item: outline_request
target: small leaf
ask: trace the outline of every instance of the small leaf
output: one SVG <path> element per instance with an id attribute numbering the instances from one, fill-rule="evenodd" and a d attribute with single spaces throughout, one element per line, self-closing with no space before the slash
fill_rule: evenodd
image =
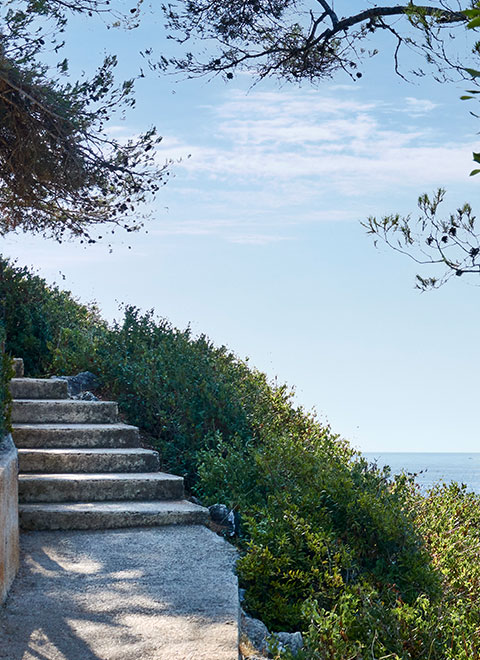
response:
<path id="1" fill-rule="evenodd" d="M 467 24 L 467 28 L 469 29 L 473 29 L 480 26 L 480 16 L 476 16 L 478 17 L 474 18 Z"/>
<path id="2" fill-rule="evenodd" d="M 480 173 L 480 169 L 475 169 L 470 172 L 470 176 L 473 176 L 479 173 Z"/>
<path id="3" fill-rule="evenodd" d="M 480 71 L 474 69 L 468 68 L 463 69 L 473 77 L 476 78 L 476 77 L 480 77 Z"/>
<path id="4" fill-rule="evenodd" d="M 470 95 L 463 95 L 459 98 L 462 100 L 466 100 L 474 98 Z"/>

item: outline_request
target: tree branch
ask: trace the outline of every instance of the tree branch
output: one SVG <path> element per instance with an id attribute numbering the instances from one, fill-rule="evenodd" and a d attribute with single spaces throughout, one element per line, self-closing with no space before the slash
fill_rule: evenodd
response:
<path id="1" fill-rule="evenodd" d="M 403 6 L 399 5 L 392 7 L 374 7 L 347 18 L 337 21 L 334 27 L 326 30 L 318 37 L 317 42 L 324 39 L 328 39 L 343 31 L 347 30 L 355 25 L 377 18 L 383 18 L 389 16 L 395 16 L 412 14 L 414 9 L 427 16 L 441 18 L 442 23 L 449 23 L 467 22 L 468 18 L 461 12 L 450 11 L 440 8 L 411 5 Z"/>
<path id="2" fill-rule="evenodd" d="M 334 12 L 332 8 L 326 0 L 318 0 L 318 1 L 324 10 L 325 14 L 328 15 L 331 20 L 333 28 L 334 28 L 338 25 L 339 21 L 337 14 Z"/>

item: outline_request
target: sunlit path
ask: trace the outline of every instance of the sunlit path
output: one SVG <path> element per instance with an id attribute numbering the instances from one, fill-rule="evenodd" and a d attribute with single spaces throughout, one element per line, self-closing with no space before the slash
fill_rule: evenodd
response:
<path id="1" fill-rule="evenodd" d="M 168 528 L 67 532 L 25 532 L 21 538 L 23 553 L 20 573 L 0 614 L 0 658 L 7 660 L 152 660 L 194 659 L 236 660 L 238 656 L 238 603 L 237 580 L 232 570 L 236 552 L 223 540 L 203 526 L 179 526 Z"/>

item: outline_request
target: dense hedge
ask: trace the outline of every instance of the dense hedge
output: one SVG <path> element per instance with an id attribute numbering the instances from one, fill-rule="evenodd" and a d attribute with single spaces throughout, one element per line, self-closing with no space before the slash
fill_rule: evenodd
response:
<path id="1" fill-rule="evenodd" d="M 422 498 L 405 475 L 395 478 L 369 464 L 314 417 L 294 405 L 289 388 L 272 386 L 265 375 L 251 368 L 224 347 L 215 347 L 205 336 L 195 337 L 133 307 L 126 307 L 121 320 L 108 327 L 95 308 L 79 304 L 68 294 L 4 260 L 0 293 L 10 311 L 6 316 L 6 346 L 8 352 L 24 357 L 29 375 L 61 373 L 90 369 L 102 379 L 104 396 L 115 397 L 126 420 L 140 427 L 149 443 L 160 451 L 164 468 L 185 476 L 189 487 L 207 504 L 222 500 L 237 510 L 242 526 L 237 541 L 243 555 L 237 567 L 250 612 L 261 617 L 272 629 L 300 629 L 307 635 L 304 657 L 313 660 L 362 660 L 371 659 L 414 660 L 472 660 L 480 657 L 480 500 L 457 486 L 439 488 Z"/>
<path id="2" fill-rule="evenodd" d="M 6 335 L 4 325 L 2 321 L 0 321 L 0 443 L 4 436 L 10 429 L 10 407 L 11 399 L 8 386 L 9 380 L 13 376 L 12 361 L 10 356 L 4 352 L 4 344 Z"/>
<path id="3" fill-rule="evenodd" d="M 24 358 L 25 373 L 33 377 L 51 372 L 53 354 L 63 332 L 68 328 L 87 332 L 91 326 L 101 322 L 97 311 L 94 306 L 85 306 L 76 302 L 68 292 L 62 291 L 56 286 L 48 287 L 43 279 L 33 274 L 26 268 L 17 267 L 0 257 L 0 297 L 6 335 L 6 350 L 10 355 Z"/>
<path id="4" fill-rule="evenodd" d="M 11 359 L 5 352 L 5 346 L 6 334 L 5 325 L 6 303 L 5 296 L 1 295 L 4 288 L 4 269 L 6 265 L 4 261 L 0 259 L 0 444 L 3 437 L 10 429 L 10 402 L 11 398 L 9 392 L 8 383 L 12 375 Z"/>

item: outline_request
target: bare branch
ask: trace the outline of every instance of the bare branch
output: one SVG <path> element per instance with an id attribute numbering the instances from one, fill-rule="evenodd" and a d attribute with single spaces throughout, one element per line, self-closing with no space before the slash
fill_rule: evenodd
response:
<path id="1" fill-rule="evenodd" d="M 318 0 L 318 1 L 324 10 L 325 14 L 323 15 L 327 15 L 330 17 L 332 24 L 333 28 L 334 28 L 338 25 L 339 21 L 337 14 L 334 12 L 332 8 L 326 0 Z"/>

